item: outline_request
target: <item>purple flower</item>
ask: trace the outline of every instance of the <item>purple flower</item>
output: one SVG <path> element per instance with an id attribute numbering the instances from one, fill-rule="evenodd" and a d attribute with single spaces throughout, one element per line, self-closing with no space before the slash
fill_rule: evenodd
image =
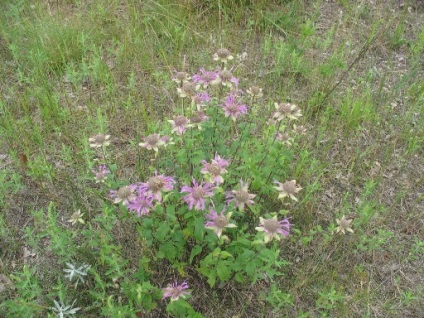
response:
<path id="1" fill-rule="evenodd" d="M 208 220 L 205 224 L 205 228 L 210 229 L 211 229 L 216 233 L 218 237 L 221 237 L 223 229 L 225 228 L 233 228 L 237 227 L 235 224 L 229 223 L 232 214 L 231 212 L 226 215 L 224 213 L 224 209 L 219 215 L 215 210 L 211 209 L 210 208 L 210 213 L 206 215 L 207 220 Z"/>
<path id="2" fill-rule="evenodd" d="M 171 301 L 175 301 L 179 299 L 181 296 L 181 298 L 185 298 L 185 296 L 190 295 L 190 291 L 186 291 L 189 287 L 189 286 L 185 280 L 180 286 L 177 282 L 168 285 L 168 287 L 162 289 L 164 293 L 163 298 L 163 299 L 167 298 L 171 298 Z"/>
<path id="3" fill-rule="evenodd" d="M 122 202 L 123 205 L 127 205 L 131 200 L 135 199 L 135 195 L 134 193 L 137 187 L 136 185 L 131 185 L 127 186 L 123 186 L 117 190 L 111 190 L 110 193 L 110 197 L 115 200 L 113 202 L 116 204 L 120 202 Z"/>
<path id="4" fill-rule="evenodd" d="M 278 234 L 282 235 L 284 237 L 289 235 L 290 228 L 290 224 L 288 219 L 287 218 L 280 221 L 278 221 L 277 216 L 272 217 L 274 218 L 266 219 L 260 217 L 260 226 L 256 227 L 256 230 L 259 231 L 264 232 L 264 242 L 267 243 L 273 239 L 274 238 L 280 241 L 280 237 L 278 235 Z"/>
<path id="5" fill-rule="evenodd" d="M 138 189 L 140 192 L 144 192 L 153 195 L 154 199 L 155 199 L 159 202 L 163 201 L 162 200 L 162 191 L 167 192 L 173 190 L 173 185 L 174 185 L 176 181 L 171 177 L 170 177 L 163 175 L 158 175 L 157 171 L 156 171 L 154 176 L 150 177 L 147 182 L 139 184 Z"/>
<path id="6" fill-rule="evenodd" d="M 222 176 L 221 175 L 227 172 L 226 167 L 228 167 L 229 163 L 228 161 L 222 158 L 217 154 L 215 154 L 215 158 L 209 163 L 204 160 L 202 160 L 203 167 L 201 171 L 202 174 L 207 174 L 211 182 L 213 182 L 217 184 L 218 185 L 224 182 L 224 180 Z"/>
<path id="7" fill-rule="evenodd" d="M 153 195 L 145 192 L 138 190 L 138 195 L 133 199 L 129 202 L 127 206 L 130 211 L 135 212 L 136 212 L 139 217 L 149 214 L 151 208 L 153 208 Z"/>
<path id="8" fill-rule="evenodd" d="M 200 108 L 205 106 L 205 103 L 210 101 L 210 96 L 205 92 L 198 92 L 193 98 L 192 100 L 193 102 L 196 106 L 199 111 L 200 109 Z"/>
<path id="9" fill-rule="evenodd" d="M 95 170 L 93 169 L 92 171 L 95 176 L 94 178 L 96 183 L 103 183 L 106 179 L 107 175 L 111 173 L 110 172 L 106 167 L 106 165 L 101 165 Z"/>
<path id="10" fill-rule="evenodd" d="M 247 109 L 246 105 L 242 104 L 238 101 L 236 101 L 236 99 L 234 95 L 228 95 L 225 99 L 224 104 L 221 106 L 225 113 L 226 118 L 227 117 L 231 117 L 234 122 L 240 115 L 245 114 L 247 113 Z"/>
<path id="11" fill-rule="evenodd" d="M 237 207 L 242 211 L 244 210 L 245 204 L 249 205 L 249 206 L 253 204 L 254 202 L 250 199 L 253 199 L 256 195 L 248 193 L 248 183 L 244 183 L 243 180 L 240 180 L 240 189 L 238 190 L 233 190 L 231 191 L 226 193 L 227 204 L 234 202 Z"/>
<path id="12" fill-rule="evenodd" d="M 186 117 L 179 115 L 173 117 L 173 120 L 168 120 L 169 124 L 170 122 L 173 128 L 171 132 L 174 133 L 174 132 L 179 135 L 183 135 L 186 131 L 187 127 L 190 127 L 189 121 Z"/>
<path id="13" fill-rule="evenodd" d="M 194 83 L 199 84 L 203 86 L 203 88 L 207 88 L 209 84 L 210 84 L 215 80 L 216 80 L 218 76 L 218 72 L 214 71 L 207 71 L 203 68 L 202 68 L 198 71 L 200 71 L 200 74 L 195 74 L 193 75 L 193 79 Z"/>
<path id="14" fill-rule="evenodd" d="M 182 198 L 189 205 L 189 209 L 192 209 L 194 205 L 196 210 L 205 210 L 205 198 L 213 196 L 213 191 L 214 189 L 213 184 L 206 182 L 201 181 L 199 185 L 193 178 L 192 182 L 194 187 L 185 186 L 182 187 L 181 193 L 187 192 L 188 194 Z"/>

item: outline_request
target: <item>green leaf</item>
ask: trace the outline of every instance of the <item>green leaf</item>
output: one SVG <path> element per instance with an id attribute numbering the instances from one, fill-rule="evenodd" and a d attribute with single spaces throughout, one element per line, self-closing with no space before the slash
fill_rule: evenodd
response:
<path id="1" fill-rule="evenodd" d="M 227 262 L 219 262 L 216 269 L 219 279 L 222 281 L 226 281 L 230 278 L 231 272 L 231 270 Z"/>
<path id="2" fill-rule="evenodd" d="M 201 253 L 202 249 L 203 248 L 199 245 L 195 245 L 191 251 L 190 256 L 189 262 L 190 264 L 192 263 L 195 256 Z"/>
<path id="3" fill-rule="evenodd" d="M 160 242 L 164 242 L 167 235 L 170 230 L 170 228 L 168 224 L 166 223 L 162 223 L 158 228 L 155 234 L 155 238 Z"/>
<path id="4" fill-rule="evenodd" d="M 234 258 L 232 254 L 228 252 L 224 251 L 223 250 L 220 254 L 221 258 L 225 260 L 226 259 L 230 257 Z"/>

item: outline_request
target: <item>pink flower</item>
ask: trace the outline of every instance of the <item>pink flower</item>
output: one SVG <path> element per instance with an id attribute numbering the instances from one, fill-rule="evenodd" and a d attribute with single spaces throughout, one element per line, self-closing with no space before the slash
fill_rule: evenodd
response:
<path id="1" fill-rule="evenodd" d="M 138 189 L 141 192 L 146 192 L 144 193 L 152 194 L 154 198 L 155 199 L 159 202 L 163 201 L 162 200 L 162 191 L 167 192 L 173 190 L 173 185 L 175 184 L 175 180 L 171 177 L 170 177 L 163 175 L 158 175 L 157 171 L 156 171 L 154 176 L 150 177 L 147 182 L 139 184 Z"/>
<path id="2" fill-rule="evenodd" d="M 221 237 L 223 229 L 225 228 L 233 228 L 238 227 L 234 224 L 228 222 L 232 214 L 231 212 L 226 215 L 224 213 L 224 209 L 219 215 L 215 210 L 211 209 L 210 208 L 210 213 L 205 216 L 208 220 L 205 224 L 205 228 L 210 229 L 211 229 L 216 233 L 218 237 Z"/>
<path id="3" fill-rule="evenodd" d="M 106 165 L 100 165 L 97 170 L 94 170 L 93 168 L 92 172 L 94 173 L 95 177 L 95 182 L 98 183 L 103 183 L 106 179 L 108 174 L 110 174 L 110 172 L 106 167 Z"/>
<path id="4" fill-rule="evenodd" d="M 190 291 L 186 291 L 189 287 L 189 286 L 185 280 L 180 286 L 177 282 L 168 285 L 168 287 L 162 289 L 164 293 L 163 298 L 163 299 L 167 298 L 171 298 L 171 301 L 175 301 L 179 299 L 181 296 L 181 298 L 185 298 L 185 296 L 190 295 Z"/>
<path id="5" fill-rule="evenodd" d="M 287 218 L 280 221 L 278 221 L 277 216 L 272 217 L 274 218 L 266 219 L 260 217 L 260 226 L 256 227 L 256 230 L 259 231 L 264 232 L 264 242 L 267 243 L 273 239 L 274 238 L 280 241 L 280 237 L 278 235 L 278 234 L 282 235 L 284 237 L 289 235 L 290 228 L 290 224 L 288 219 Z"/>
<path id="6" fill-rule="evenodd" d="M 186 117 L 179 115 L 173 117 L 173 120 L 168 120 L 169 123 L 171 123 L 172 127 L 173 128 L 171 132 L 174 133 L 174 132 L 179 135 L 183 135 L 186 131 L 187 128 L 191 126 L 189 123 L 189 119 L 186 118 Z"/>
<path id="7" fill-rule="evenodd" d="M 211 84 L 218 76 L 218 72 L 214 71 L 207 71 L 203 68 L 200 69 L 200 74 L 195 74 L 193 75 L 193 79 L 194 83 L 199 84 L 203 86 L 203 88 L 207 88 L 209 84 Z"/>
<path id="8" fill-rule="evenodd" d="M 196 106 L 199 111 L 200 109 L 200 108 L 205 106 L 205 102 L 206 103 L 210 101 L 210 96 L 205 92 L 198 92 L 193 98 L 192 100 L 193 102 Z"/>
<path id="9" fill-rule="evenodd" d="M 224 111 L 225 115 L 225 117 L 231 117 L 234 122 L 240 115 L 245 114 L 247 113 L 247 109 L 246 105 L 242 104 L 238 101 L 237 102 L 234 95 L 228 95 L 225 99 L 224 104 L 221 106 Z"/>
<path id="10" fill-rule="evenodd" d="M 240 189 L 238 190 L 232 190 L 231 192 L 227 192 L 226 196 L 227 202 L 227 204 L 234 202 L 236 206 L 237 206 L 239 210 L 243 211 L 246 204 L 250 206 L 254 203 L 251 199 L 253 199 L 256 195 L 248 193 L 248 183 L 244 183 L 243 180 L 240 180 Z"/>
<path id="11" fill-rule="evenodd" d="M 138 195 L 133 199 L 129 202 L 127 206 L 130 211 L 135 212 L 136 212 L 139 217 L 143 215 L 147 215 L 153 207 L 153 195 L 145 192 L 138 190 Z"/>
<path id="12" fill-rule="evenodd" d="M 193 178 L 192 182 L 194 187 L 185 186 L 182 187 L 181 193 L 187 192 L 188 194 L 182 198 L 189 205 L 189 209 L 192 209 L 194 205 L 196 210 L 205 210 L 205 198 L 213 196 L 213 191 L 214 189 L 213 184 L 206 182 L 201 181 L 199 185 Z"/>
<path id="13" fill-rule="evenodd" d="M 228 161 L 222 158 L 217 154 L 215 154 L 215 158 L 209 163 L 204 160 L 202 160 L 203 167 L 201 171 L 202 174 L 207 174 L 211 182 L 213 182 L 217 184 L 218 185 L 224 182 L 224 178 L 220 175 L 227 173 L 226 167 L 228 167 L 229 163 Z"/>

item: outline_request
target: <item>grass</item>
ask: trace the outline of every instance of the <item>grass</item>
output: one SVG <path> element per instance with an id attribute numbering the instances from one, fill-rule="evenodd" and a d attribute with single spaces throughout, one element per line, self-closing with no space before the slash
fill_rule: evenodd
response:
<path id="1" fill-rule="evenodd" d="M 367 1 L 188 1 L 184 0 L 114 1 L 2 1 L 1 5 L 0 68 L 0 317 L 54 317 L 54 300 L 81 308 L 76 315 L 89 317 L 417 317 L 423 314 L 423 213 L 424 76 L 422 58 L 424 47 L 423 6 L 420 1 L 407 0 L 402 8 L 396 0 L 372 4 Z M 154 173 L 156 165 L 188 184 L 191 178 L 181 173 L 213 157 L 210 139 L 222 155 L 237 152 L 233 159 L 243 163 L 216 196 L 223 199 L 227 184 L 236 184 L 240 176 L 248 176 L 258 206 L 254 206 L 243 230 L 251 236 L 232 236 L 232 244 L 218 244 L 203 232 L 204 219 L 189 211 L 181 214 L 182 205 L 172 205 L 178 195 L 169 195 L 166 207 L 155 210 L 161 219 L 135 217 L 108 199 L 108 188 L 94 183 L 92 171 L 105 157 L 114 177 L 107 182 L 112 189 L 145 179 Z M 159 160 L 138 145 L 147 135 L 164 130 L 172 116 L 182 108 L 171 78 L 175 69 L 191 73 L 212 64 L 211 57 L 219 47 L 227 47 L 234 55 L 247 52 L 247 58 L 232 71 L 240 80 L 243 90 L 254 84 L 263 88 L 264 98 L 251 109 L 251 124 L 230 125 L 231 121 L 214 122 L 227 133 L 241 132 L 242 146 L 224 144 L 208 125 L 201 139 L 189 139 L 178 147 L 175 158 L 171 149 Z M 271 142 L 274 131 L 266 122 L 274 110 L 274 101 L 298 104 L 304 115 L 296 124 L 307 127 L 306 135 L 295 137 L 292 148 L 275 148 Z M 289 237 L 278 244 L 252 245 L 259 216 L 272 211 L 294 223 Z M 296 180 L 303 187 L 297 203 L 277 200 L 271 184 L 272 180 Z M 161 289 L 174 280 L 188 280 L 192 291 L 191 298 L 174 302 L 161 301 Z M 90 265 L 85 283 L 79 283 L 77 289 L 65 276 L 66 261 Z M 92 150 L 87 139 L 100 132 L 111 134 L 112 145 L 107 155 Z M 352 219 L 354 233 L 334 234 L 343 214 Z M 76 210 L 81 210 L 85 224 L 71 225 L 68 221 Z M 174 223 L 185 224 L 186 228 L 173 227 Z M 235 213 L 232 218 L 239 220 L 244 217 Z"/>

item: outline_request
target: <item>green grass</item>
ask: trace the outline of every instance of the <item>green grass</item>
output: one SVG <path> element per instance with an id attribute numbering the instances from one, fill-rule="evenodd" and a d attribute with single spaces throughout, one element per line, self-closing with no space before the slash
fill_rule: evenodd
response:
<path id="1" fill-rule="evenodd" d="M 423 257 L 424 89 L 422 58 L 424 47 L 424 28 L 421 20 L 424 8 L 418 1 L 407 1 L 402 9 L 395 0 L 373 5 L 367 2 L 333 1 L 189 1 L 185 0 L 113 1 L 20 1 L 3 1 L 0 5 L 0 248 L 0 274 L 10 279 L 15 287 L 0 291 L 0 310 L 8 317 L 54 317 L 53 300 L 71 304 L 74 299 L 82 317 L 197 317 L 252 317 L 418 317 L 424 310 L 422 280 Z M 293 223 L 291 235 L 279 244 L 261 252 L 253 245 L 249 251 L 239 237 L 228 247 L 234 258 L 211 248 L 213 262 L 207 263 L 210 236 L 202 236 L 203 221 L 190 212 L 180 219 L 180 206 L 159 208 L 160 224 L 132 217 L 123 207 L 111 204 L 107 187 L 94 184 L 92 172 L 103 155 L 90 149 L 88 138 L 100 132 L 111 134 L 112 144 L 106 158 L 115 178 L 108 183 L 115 188 L 145 179 L 154 173 L 157 163 L 176 176 L 214 154 L 209 140 L 220 147 L 220 153 L 230 153 L 219 136 L 206 128 L 205 137 L 182 146 L 175 159 L 167 148 L 165 158 L 156 158 L 138 145 L 147 135 L 167 129 L 167 121 L 182 107 L 171 78 L 175 69 L 195 73 L 200 67 L 210 68 L 212 54 L 220 47 L 227 47 L 234 55 L 246 52 L 248 57 L 233 70 L 244 90 L 253 85 L 263 87 L 264 99 L 255 105 L 251 126 L 218 122 L 226 133 L 240 132 L 248 147 L 239 151 L 237 160 L 246 162 L 235 174 L 248 177 L 253 192 L 261 199 L 243 230 L 253 235 L 258 216 L 277 211 Z M 292 148 L 267 151 L 274 131 L 266 122 L 274 110 L 274 102 L 290 102 L 300 106 L 304 116 L 295 124 L 307 127 L 306 135 L 295 136 Z M 176 277 L 190 281 L 192 298 L 172 303 L 161 301 L 161 289 Z M 271 182 L 278 176 L 279 181 L 295 179 L 302 187 L 298 203 L 277 200 Z M 77 289 L 63 276 L 66 262 L 91 265 L 86 284 L 79 284 Z M 354 232 L 343 235 L 334 233 L 343 214 L 352 218 Z M 85 224 L 71 225 L 67 222 L 77 209 L 84 213 Z M 237 254 L 256 269 L 251 272 L 237 262 Z M 188 226 L 181 230 L 171 224 L 177 221 Z M 184 240 L 191 249 L 178 250 Z M 240 271 L 231 272 L 231 266 L 240 266 Z M 177 250 L 182 255 L 166 258 Z M 24 255 L 24 248 L 36 255 Z M 277 259 L 270 253 L 279 250 Z M 227 189 L 224 182 L 221 199 Z"/>

